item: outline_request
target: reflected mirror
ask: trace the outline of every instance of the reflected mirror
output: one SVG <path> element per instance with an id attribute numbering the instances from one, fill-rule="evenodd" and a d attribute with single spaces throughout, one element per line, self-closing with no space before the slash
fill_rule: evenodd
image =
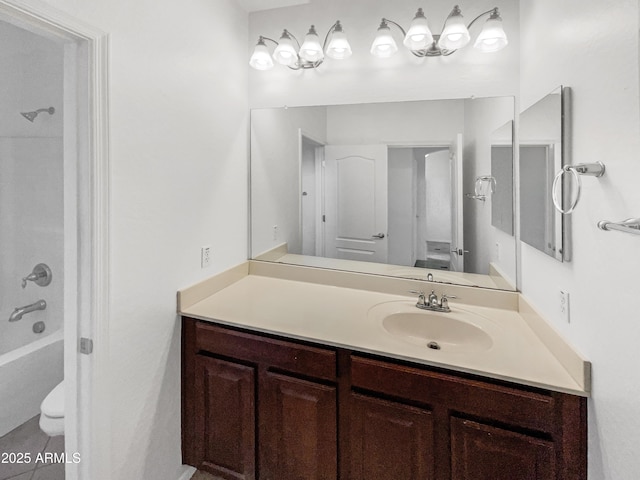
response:
<path id="1" fill-rule="evenodd" d="M 491 199 L 491 224 L 510 236 L 514 236 L 514 192 L 513 147 L 512 143 L 513 131 L 513 122 L 508 122 L 491 134 L 491 178 L 493 191 Z"/>
<path id="2" fill-rule="evenodd" d="M 520 226 L 520 237 L 523 242 L 561 261 L 563 260 L 563 216 L 554 207 L 552 196 L 552 187 L 555 174 L 562 168 L 566 161 L 563 157 L 563 106 L 567 100 L 565 88 L 559 87 L 520 114 L 519 130 Z"/>
<path id="3" fill-rule="evenodd" d="M 483 98 L 345 105 L 255 109 L 251 113 L 251 254 L 254 259 L 490 288 L 515 290 L 515 241 L 513 235 L 513 167 L 512 124 L 514 112 L 514 97 Z M 492 203 L 497 194 L 499 206 L 496 210 Z"/>

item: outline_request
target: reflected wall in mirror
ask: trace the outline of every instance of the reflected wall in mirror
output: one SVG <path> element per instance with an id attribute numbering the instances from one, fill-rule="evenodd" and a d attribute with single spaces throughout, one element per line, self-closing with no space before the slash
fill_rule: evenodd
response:
<path id="1" fill-rule="evenodd" d="M 563 216 L 554 207 L 552 197 L 552 187 L 555 174 L 568 161 L 562 157 L 566 144 L 563 138 L 564 123 L 563 107 L 567 99 L 563 88 L 559 87 L 520 114 L 519 131 L 520 225 L 520 237 L 523 242 L 561 261 L 563 260 Z"/>
<path id="2" fill-rule="evenodd" d="M 513 147 L 512 143 L 513 133 L 513 122 L 508 122 L 491 134 L 491 178 L 493 182 L 493 188 L 491 208 L 491 222 L 494 227 L 499 229 L 510 236 L 514 236 L 514 190 Z"/>
<path id="3" fill-rule="evenodd" d="M 515 240 L 511 233 L 492 226 L 492 189 L 482 201 L 472 198 L 478 176 L 491 177 L 496 168 L 508 168 L 504 164 L 492 166 L 492 147 L 512 148 L 511 128 L 499 128 L 514 119 L 514 97 L 258 109 L 251 111 L 251 256 L 256 259 L 491 288 L 515 290 Z M 512 180 L 512 163 L 509 173 L 502 172 L 495 191 L 500 191 L 505 176 Z M 513 201 L 502 209 L 513 212 Z"/>

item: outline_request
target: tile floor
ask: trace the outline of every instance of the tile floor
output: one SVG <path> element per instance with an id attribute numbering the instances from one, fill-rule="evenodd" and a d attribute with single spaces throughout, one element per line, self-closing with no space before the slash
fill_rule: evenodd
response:
<path id="1" fill-rule="evenodd" d="M 0 438 L 0 480 L 65 480 L 64 463 L 56 463 L 50 464 L 35 461 L 38 453 L 55 453 L 60 454 L 64 452 L 64 436 L 49 437 L 39 429 L 39 416 L 37 416 Z M 9 453 L 31 453 L 31 463 L 3 463 L 3 456 Z"/>
<path id="2" fill-rule="evenodd" d="M 214 476 L 208 473 L 200 471 L 196 471 L 196 473 L 192 476 L 190 480 L 224 480 L 219 477 L 215 476 Z"/>

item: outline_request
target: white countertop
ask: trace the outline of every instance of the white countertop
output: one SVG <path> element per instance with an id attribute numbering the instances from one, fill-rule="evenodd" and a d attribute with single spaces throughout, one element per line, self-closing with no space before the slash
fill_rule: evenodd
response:
<path id="1" fill-rule="evenodd" d="M 583 396 L 588 396 L 588 379 L 581 383 L 575 379 L 531 327 L 529 322 L 515 310 L 451 303 L 452 312 L 471 312 L 482 317 L 490 332 L 494 344 L 488 351 L 432 350 L 423 346 L 411 344 L 385 332 L 380 321 L 367 314 L 371 308 L 384 302 L 415 302 L 415 297 L 257 275 L 248 275 L 248 267 L 246 273 L 236 273 L 221 280 L 207 293 L 204 285 L 194 286 L 192 290 L 199 289 L 199 294 L 186 301 L 190 289 L 180 291 L 179 311 L 181 315 L 250 329 L 414 362 Z"/>

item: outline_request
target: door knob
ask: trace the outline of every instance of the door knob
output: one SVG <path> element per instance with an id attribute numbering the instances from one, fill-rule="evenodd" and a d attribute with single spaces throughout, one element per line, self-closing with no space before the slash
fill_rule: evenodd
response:
<path id="1" fill-rule="evenodd" d="M 385 238 L 385 234 L 383 233 L 380 233 L 372 235 L 372 238 L 376 238 L 381 239 Z"/>
<path id="2" fill-rule="evenodd" d="M 454 253 L 461 256 L 465 253 L 469 253 L 469 251 L 468 250 L 458 249 L 455 249 L 451 250 L 451 253 Z"/>

